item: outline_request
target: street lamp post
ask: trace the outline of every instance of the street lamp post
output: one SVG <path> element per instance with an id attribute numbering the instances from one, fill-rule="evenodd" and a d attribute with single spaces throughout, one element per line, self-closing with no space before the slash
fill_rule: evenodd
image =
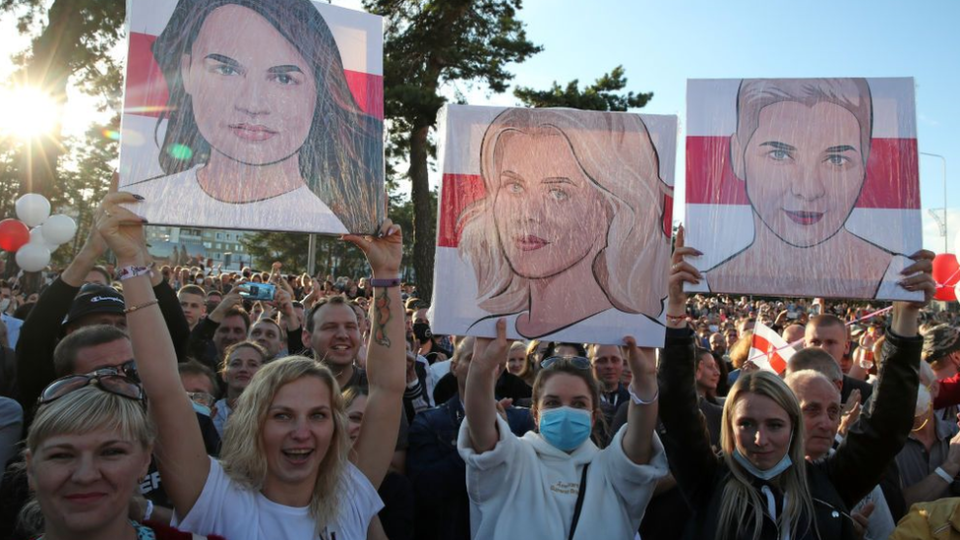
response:
<path id="1" fill-rule="evenodd" d="M 948 239 L 947 216 L 947 183 L 946 164 L 946 160 L 944 156 L 937 154 L 923 152 L 919 152 L 920 155 L 939 158 L 942 162 L 944 198 L 944 214 L 943 218 L 944 238 L 945 247 L 944 249 L 944 253 L 948 253 Z"/>

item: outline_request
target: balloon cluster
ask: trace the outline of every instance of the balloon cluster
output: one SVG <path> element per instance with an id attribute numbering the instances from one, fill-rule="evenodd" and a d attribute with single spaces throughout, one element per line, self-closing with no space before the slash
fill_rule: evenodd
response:
<path id="1" fill-rule="evenodd" d="M 16 212 L 18 219 L 5 219 L 0 222 L 0 249 L 15 253 L 16 264 L 26 272 L 38 272 L 49 264 L 52 252 L 73 238 L 77 230 L 77 223 L 68 216 L 60 214 L 50 216 L 51 208 L 50 202 L 40 194 L 30 193 L 19 198 L 16 203 Z"/>

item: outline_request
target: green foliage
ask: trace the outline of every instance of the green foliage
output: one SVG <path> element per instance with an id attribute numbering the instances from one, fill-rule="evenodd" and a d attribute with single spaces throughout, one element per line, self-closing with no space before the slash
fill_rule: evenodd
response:
<path id="1" fill-rule="evenodd" d="M 526 107 L 567 107 L 585 110 L 608 111 L 625 111 L 629 108 L 643 108 L 653 96 L 653 92 L 645 93 L 628 92 L 624 95 L 619 94 L 627 85 L 624 67 L 618 66 L 610 72 L 597 79 L 594 83 L 580 91 L 579 80 L 573 80 L 562 88 L 555 80 L 550 89 L 543 91 L 525 87 L 519 87 L 514 90 L 514 94 Z"/>
<path id="2" fill-rule="evenodd" d="M 412 228 L 405 229 L 407 241 L 413 240 L 412 258 L 418 290 L 428 300 L 432 292 L 436 214 L 432 209 L 428 177 L 428 161 L 435 151 L 429 139 L 430 130 L 435 127 L 438 111 L 447 102 L 440 89 L 445 85 L 460 82 L 483 84 L 494 92 L 505 92 L 513 75 L 506 69 L 509 64 L 522 62 L 542 49 L 528 40 L 522 23 L 515 17 L 522 4 L 522 0 L 363 0 L 365 9 L 386 18 L 384 73 L 385 114 L 390 126 L 387 153 L 392 180 L 396 179 L 399 160 L 410 164 L 406 174 L 411 182 L 411 200 L 413 205 Z"/>

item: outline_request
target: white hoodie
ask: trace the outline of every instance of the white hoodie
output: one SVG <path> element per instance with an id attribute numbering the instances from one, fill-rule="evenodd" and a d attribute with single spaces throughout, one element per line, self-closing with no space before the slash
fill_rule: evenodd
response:
<path id="1" fill-rule="evenodd" d="M 658 479 L 668 474 L 668 466 L 663 447 L 657 435 L 653 435 L 654 452 L 649 465 L 638 465 L 629 460 L 621 447 L 625 426 L 617 433 L 608 447 L 601 451 L 589 440 L 570 454 L 553 447 L 536 432 L 528 432 L 520 439 L 512 433 L 507 423 L 497 415 L 500 440 L 492 450 L 479 454 L 474 451 L 469 437 L 468 420 L 463 421 L 458 438 L 458 449 L 467 466 L 467 488 L 471 503 L 471 536 L 475 539 L 491 539 L 544 538 L 564 540 L 568 537 L 579 489 L 583 465 L 590 463 L 585 496 L 575 539 L 596 539 L 601 533 L 604 538 L 623 539 L 634 538 Z"/>

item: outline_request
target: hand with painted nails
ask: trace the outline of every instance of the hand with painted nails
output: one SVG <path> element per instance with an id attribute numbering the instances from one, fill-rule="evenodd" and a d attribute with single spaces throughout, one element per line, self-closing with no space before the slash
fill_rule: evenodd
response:
<path id="1" fill-rule="evenodd" d="M 142 266 L 146 263 L 145 242 L 143 230 L 144 220 L 122 205 L 135 203 L 141 200 L 138 196 L 125 192 L 109 193 L 102 202 L 96 217 L 95 227 L 107 245 L 115 253 L 120 267 L 129 265 Z"/>
<path id="2" fill-rule="evenodd" d="M 363 251 L 372 269 L 373 277 L 384 279 L 396 278 L 399 274 L 402 257 L 403 246 L 402 241 L 402 232 L 400 226 L 387 219 L 382 223 L 378 236 L 343 235 L 342 239 L 354 244 Z"/>
<path id="3" fill-rule="evenodd" d="M 669 281 L 667 314 L 676 316 L 685 313 L 685 308 L 687 296 L 683 289 L 683 283 L 698 284 L 703 277 L 700 272 L 691 264 L 685 261 L 684 257 L 693 257 L 702 256 L 701 252 L 684 244 L 684 230 L 682 226 L 678 229 L 675 241 L 675 248 L 672 256 L 669 274 Z"/>

